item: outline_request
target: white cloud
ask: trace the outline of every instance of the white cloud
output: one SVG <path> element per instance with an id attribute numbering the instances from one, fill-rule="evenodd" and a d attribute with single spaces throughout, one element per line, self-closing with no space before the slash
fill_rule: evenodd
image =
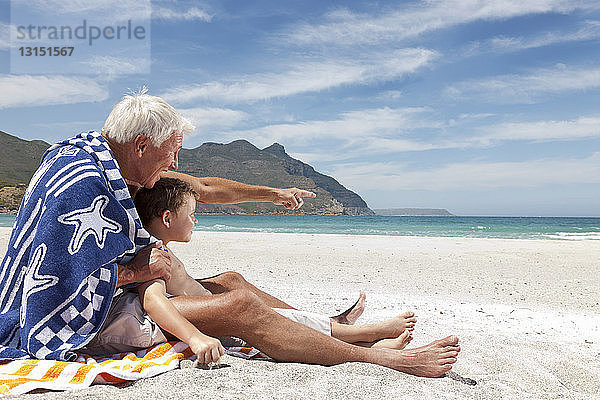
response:
<path id="1" fill-rule="evenodd" d="M 190 120 L 196 127 L 194 134 L 202 135 L 207 133 L 209 131 L 217 129 L 229 129 L 236 126 L 241 122 L 248 118 L 248 114 L 242 111 L 223 108 L 202 108 L 180 109 L 178 110 L 182 115 Z"/>
<path id="2" fill-rule="evenodd" d="M 30 9 L 36 9 L 42 11 L 50 11 L 55 14 L 85 14 L 112 11 L 113 15 L 117 9 L 119 14 L 132 14 L 140 18 L 150 18 L 150 1 L 146 0 L 101 0 L 97 1 L 81 0 L 71 0 L 67 1 L 61 0 L 11 0 L 13 6 L 22 7 L 27 7 Z"/>
<path id="3" fill-rule="evenodd" d="M 359 44 L 373 44 L 378 42 L 392 40 L 396 41 L 414 37 L 426 32 L 447 28 L 456 25 L 481 20 L 497 20 L 532 14 L 551 13 L 568 13 L 577 9 L 596 10 L 600 8 L 600 4 L 593 0 L 572 1 L 568 0 L 538 0 L 530 1 L 514 0 L 494 1 L 472 0 L 429 0 L 387 12 L 382 15 L 361 14 L 342 9 L 329 13 L 326 22 L 320 25 L 304 24 L 297 27 L 291 32 L 283 35 L 287 42 L 297 44 L 333 44 L 337 46 L 353 46 Z"/>
<path id="4" fill-rule="evenodd" d="M 336 161 L 341 161 L 345 160 L 349 158 L 347 153 L 339 153 L 331 150 L 327 151 L 322 151 L 300 152 L 288 151 L 286 147 L 286 152 L 292 157 L 306 163 L 314 165 L 318 163 L 322 163 Z"/>
<path id="5" fill-rule="evenodd" d="M 148 0 L 99 0 L 95 1 L 83 0 L 11 0 L 14 6 L 19 8 L 24 7 L 29 10 L 35 10 L 48 13 L 49 12 L 55 15 L 76 15 L 87 16 L 94 19 L 107 17 L 116 18 L 120 21 L 130 19 L 150 19 L 150 17 L 167 20 L 199 20 L 210 22 L 213 16 L 195 5 L 182 11 L 180 6 L 176 9 L 163 6 L 156 0 L 152 2 Z M 165 5 L 169 3 L 162 2 Z M 118 9 L 118 13 L 114 12 Z"/>
<path id="6" fill-rule="evenodd" d="M 597 21 L 585 21 L 583 27 L 575 31 L 569 32 L 554 32 L 552 31 L 530 37 L 518 37 L 502 36 L 496 37 L 487 41 L 473 43 L 470 53 L 491 51 L 496 52 L 510 52 L 542 47 L 557 44 L 581 41 L 596 39 L 600 37 L 600 23 Z"/>
<path id="7" fill-rule="evenodd" d="M 570 120 L 547 120 L 528 122 L 506 122 L 495 124 L 479 124 L 495 114 L 460 114 L 457 118 L 446 121 L 437 119 L 432 110 L 425 108 L 393 108 L 385 107 L 346 112 L 331 120 L 313 120 L 274 124 L 251 129 L 241 130 L 219 131 L 216 140 L 223 141 L 245 138 L 260 146 L 267 146 L 274 142 L 282 143 L 292 147 L 296 155 L 310 161 L 332 161 L 364 157 L 368 155 L 378 155 L 441 149 L 462 149 L 494 146 L 507 141 L 524 141 L 547 142 L 567 140 L 576 140 L 600 137 L 600 116 L 583 116 Z M 313 151 L 314 145 L 328 147 L 328 152 Z M 471 136 L 463 135 L 465 123 L 469 132 L 475 132 Z M 210 122 L 210 112 L 206 112 Z"/>
<path id="8" fill-rule="evenodd" d="M 458 99 L 463 98 L 476 98 L 491 102 L 534 103 L 541 100 L 543 95 L 569 91 L 592 89 L 600 87 L 600 68 L 567 67 L 561 64 L 551 69 L 538 69 L 526 75 L 502 75 L 486 79 L 465 81 L 449 86 L 445 89 L 445 94 Z"/>
<path id="9" fill-rule="evenodd" d="M 150 69 L 150 60 L 146 58 L 134 58 L 130 57 L 126 58 L 121 58 L 110 56 L 94 56 L 88 61 L 80 62 L 85 66 L 91 70 L 96 74 L 101 75 L 110 80 L 116 76 L 120 75 L 149 73 Z"/>
<path id="10" fill-rule="evenodd" d="M 596 137 L 600 137 L 600 117 L 581 117 L 573 120 L 551 121 L 542 121 L 518 123 L 503 123 L 498 125 L 482 128 L 481 131 L 484 134 L 473 139 L 478 141 L 484 144 L 488 144 L 496 141 L 511 140 L 549 141 L 564 140 L 572 140 Z"/>
<path id="11" fill-rule="evenodd" d="M 81 0 L 11 0 L 11 4 L 14 10 L 18 10 L 15 15 L 13 11 L 13 18 L 16 16 L 23 17 L 38 11 L 39 15 L 49 15 L 58 18 L 63 18 L 70 21 L 74 18 L 84 18 L 95 21 L 100 21 L 108 23 L 118 21 L 116 22 L 131 20 L 135 21 L 144 20 L 150 20 L 152 8 L 149 0 L 101 0 L 97 1 Z M 61 19 L 56 22 L 62 22 Z"/>
<path id="12" fill-rule="evenodd" d="M 95 129 L 99 131 L 104 121 L 102 120 L 93 121 L 77 121 L 55 122 L 40 122 L 32 124 L 32 126 L 42 128 L 50 128 L 56 131 L 66 131 L 70 132 L 77 131 L 83 131 L 88 130 Z"/>
<path id="13" fill-rule="evenodd" d="M 382 190 L 389 192 L 401 190 L 473 190 L 514 187 L 519 188 L 530 188 L 551 185 L 586 184 L 600 184 L 600 153 L 596 153 L 587 158 L 575 159 L 544 159 L 514 162 L 477 162 L 455 163 L 428 170 L 414 170 L 402 163 L 368 163 L 338 164 L 329 172 L 345 185 L 349 186 L 359 191 Z"/>
<path id="14" fill-rule="evenodd" d="M 390 102 L 398 100 L 402 98 L 403 97 L 403 93 L 399 90 L 389 90 L 379 93 L 376 97 L 375 95 L 374 100 Z"/>
<path id="15" fill-rule="evenodd" d="M 88 78 L 73 78 L 61 76 L 2 75 L 0 75 L 0 109 L 5 108 L 29 106 L 41 106 L 87 102 L 97 102 L 107 100 L 109 93 L 107 88 L 98 84 L 95 80 Z"/>
<path id="16" fill-rule="evenodd" d="M 10 25 L 0 22 L 0 51 L 5 50 L 9 50 L 10 48 Z"/>
<path id="17" fill-rule="evenodd" d="M 427 109 L 421 108 L 400 108 L 394 109 L 385 107 L 383 108 L 354 111 L 342 113 L 339 119 L 333 120 L 322 120 L 302 121 L 290 124 L 276 124 L 254 129 L 228 132 L 224 134 L 228 139 L 245 138 L 260 146 L 265 146 L 274 142 L 287 143 L 298 143 L 302 144 L 313 143 L 318 140 L 328 140 L 335 139 L 340 147 L 351 147 L 362 153 L 366 151 L 394 151 L 423 150 L 430 145 L 426 144 L 393 138 L 412 129 L 428 127 L 439 127 L 439 122 L 429 121 L 422 116 Z"/>
<path id="18" fill-rule="evenodd" d="M 244 102 L 261 100 L 323 90 L 349 84 L 362 84 L 392 80 L 428 65 L 438 54 L 430 50 L 417 48 L 410 48 L 382 53 L 365 55 L 364 59 L 340 60 L 321 62 L 305 63 L 297 65 L 287 72 L 279 73 L 258 74 L 238 77 L 227 82 L 211 82 L 203 84 L 188 85 L 168 90 L 162 95 L 166 100 L 176 103 L 183 103 L 200 100 L 220 102 Z"/>
<path id="19" fill-rule="evenodd" d="M 182 11 L 175 10 L 163 7 L 154 7 L 152 13 L 152 17 L 155 19 L 170 20 L 174 21 L 181 20 L 189 21 L 194 20 L 199 20 L 209 22 L 212 20 L 213 16 L 207 13 L 207 12 L 196 7 L 189 8 L 188 10 Z"/>

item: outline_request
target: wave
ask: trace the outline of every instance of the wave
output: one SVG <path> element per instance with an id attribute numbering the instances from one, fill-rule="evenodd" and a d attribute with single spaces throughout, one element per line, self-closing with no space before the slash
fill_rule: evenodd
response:
<path id="1" fill-rule="evenodd" d="M 557 232 L 554 234 L 547 234 L 542 236 L 553 239 L 572 240 L 600 240 L 600 233 L 590 232 L 585 233 L 563 232 Z"/>

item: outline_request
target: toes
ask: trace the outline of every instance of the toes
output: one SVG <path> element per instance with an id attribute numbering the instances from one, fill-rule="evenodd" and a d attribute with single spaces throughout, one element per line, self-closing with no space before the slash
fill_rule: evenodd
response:
<path id="1" fill-rule="evenodd" d="M 443 349 L 446 351 L 451 351 L 460 352 L 460 346 L 456 345 L 457 346 L 447 346 Z"/>
<path id="2" fill-rule="evenodd" d="M 450 357 L 448 358 L 440 359 L 439 362 L 441 364 L 452 364 L 457 362 L 457 358 Z"/>
<path id="3" fill-rule="evenodd" d="M 457 345 L 459 340 L 457 336 L 453 335 L 451 336 L 449 336 L 443 339 L 438 340 L 437 343 L 443 346 L 450 346 L 454 347 L 454 346 L 458 347 Z"/>
<path id="4" fill-rule="evenodd" d="M 405 318 L 410 318 L 415 316 L 413 315 L 415 315 L 413 311 L 407 311 L 401 314 L 401 316 Z"/>
<path id="5" fill-rule="evenodd" d="M 451 370 L 452 366 L 453 365 L 442 365 L 440 366 L 439 366 L 432 371 L 432 373 L 431 377 L 440 377 L 446 373 L 447 372 Z"/>
<path id="6" fill-rule="evenodd" d="M 457 357 L 459 353 L 457 352 L 459 351 L 449 351 L 447 352 L 443 353 L 442 352 L 441 357 Z"/>

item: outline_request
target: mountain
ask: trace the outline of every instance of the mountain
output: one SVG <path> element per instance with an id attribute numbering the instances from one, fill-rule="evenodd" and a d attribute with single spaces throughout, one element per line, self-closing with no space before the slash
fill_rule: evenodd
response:
<path id="1" fill-rule="evenodd" d="M 1 131 L 0 132 L 0 213 L 16 213 L 26 189 L 26 185 L 39 165 L 40 159 L 44 152 L 50 145 L 40 140 L 31 141 L 27 141 Z"/>
<path id="2" fill-rule="evenodd" d="M 296 187 L 312 191 L 318 195 L 315 199 L 306 199 L 303 207 L 293 213 L 317 214 L 375 215 L 360 196 L 344 187 L 333 178 L 315 171 L 313 167 L 289 156 L 282 145 L 275 143 L 261 150 L 245 140 L 237 140 L 228 144 L 206 143 L 194 149 L 181 149 L 179 159 L 179 171 L 196 176 L 213 176 L 240 181 L 244 183 L 277 187 Z M 287 210 L 269 203 L 244 203 L 236 205 L 199 205 L 197 209 L 201 212 L 250 213 L 288 213 Z"/>
<path id="3" fill-rule="evenodd" d="M 379 216 L 454 216 L 454 214 L 451 214 L 448 210 L 444 209 L 437 209 L 415 208 L 394 208 L 392 209 L 374 209 L 375 214 Z"/>
<path id="4" fill-rule="evenodd" d="M 194 149 L 182 149 L 179 154 L 179 171 L 196 176 L 212 176 L 230 179 L 250 184 L 287 188 L 296 187 L 317 193 L 317 199 L 306 199 L 303 208 L 292 212 L 271 203 L 244 203 L 236 205 L 219 205 L 199 204 L 197 211 L 209 213 L 233 213 L 237 214 L 254 213 L 344 214 L 349 215 L 374 215 L 360 196 L 344 187 L 333 178 L 315 171 L 313 167 L 287 155 L 283 146 L 276 143 L 262 150 L 244 140 L 238 140 L 228 144 L 206 143 Z M 25 191 L 25 186 L 39 165 L 40 157 L 50 145 L 42 141 L 26 141 L 0 131 L 0 212 L 15 212 Z"/>
<path id="5" fill-rule="evenodd" d="M 1 131 L 0 132 L 0 187 L 19 184 L 27 184 L 35 171 L 39 165 L 40 159 L 44 152 L 50 145 L 47 143 L 39 140 L 29 141 L 24 140 Z"/>

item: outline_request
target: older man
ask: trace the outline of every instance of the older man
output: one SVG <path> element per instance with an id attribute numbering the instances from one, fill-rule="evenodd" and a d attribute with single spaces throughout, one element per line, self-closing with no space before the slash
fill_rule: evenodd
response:
<path id="1" fill-rule="evenodd" d="M 107 316 L 117 287 L 160 277 L 169 280 L 170 258 L 142 227 L 132 201 L 130 192 L 141 186 L 151 188 L 161 175 L 175 174 L 168 169 L 177 169 L 177 156 L 182 144 L 182 135 L 193 127 L 162 99 L 142 93 L 123 98 L 112 111 L 101 134 L 89 132 L 58 144 L 47 151 L 26 192 L 0 272 L 0 360 L 31 357 L 68 360 L 74 357 L 74 351 L 83 348 L 96 336 Z M 352 361 L 370 362 L 419 376 L 439 376 L 450 369 L 459 352 L 458 338 L 451 336 L 416 349 L 404 350 L 365 348 L 344 343 L 279 315 L 256 293 L 243 287 L 212 296 L 200 297 L 179 296 L 170 301 L 191 322 L 207 335 L 240 337 L 276 360 L 332 365 Z M 293 209 L 302 205 L 302 197 L 312 193 L 296 189 L 278 189 L 247 185 L 215 178 L 197 178 L 176 174 L 193 184 L 203 202 L 271 201 Z"/>

